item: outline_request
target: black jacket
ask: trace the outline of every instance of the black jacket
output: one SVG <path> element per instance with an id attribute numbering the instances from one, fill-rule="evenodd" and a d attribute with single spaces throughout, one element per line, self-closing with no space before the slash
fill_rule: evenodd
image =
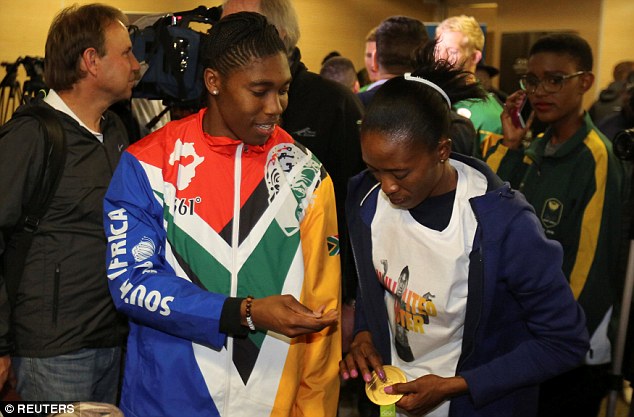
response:
<path id="1" fill-rule="evenodd" d="M 295 139 L 312 151 L 324 165 L 333 180 L 337 198 L 345 199 L 348 179 L 365 169 L 361 156 L 359 132 L 363 109 L 362 105 L 354 93 L 343 86 L 309 71 L 300 60 L 299 50 L 297 50 L 291 61 L 292 81 L 289 90 L 288 106 L 282 116 L 282 127 Z"/>
<path id="2" fill-rule="evenodd" d="M 108 290 L 105 263 L 106 240 L 103 230 L 103 198 L 122 151 L 126 148 L 128 141 L 124 126 L 114 113 L 106 112 L 102 120 L 103 144 L 91 133 L 66 114 L 57 112 L 66 134 L 66 160 L 61 180 L 47 212 L 43 217 L 33 239 L 17 294 L 15 308 L 10 312 L 4 285 L 5 277 L 0 277 L 0 354 L 36 357 L 51 357 L 85 348 L 113 347 L 123 343 L 127 329 L 124 319 L 117 314 Z M 29 200 L 39 177 L 44 159 L 43 129 L 35 118 L 23 117 L 12 120 L 1 128 L 7 132 L 0 141 L 0 252 L 3 262 L 11 262 L 10 247 L 11 231 L 20 220 L 22 208 Z M 33 105 L 49 106 L 38 99 Z"/>

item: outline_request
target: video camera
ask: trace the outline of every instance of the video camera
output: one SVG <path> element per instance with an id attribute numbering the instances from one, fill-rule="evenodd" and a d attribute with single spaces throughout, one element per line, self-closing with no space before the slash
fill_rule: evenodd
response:
<path id="1" fill-rule="evenodd" d="M 630 161 L 634 160 L 634 128 L 630 128 L 619 132 L 613 139 L 613 149 L 615 154 L 618 158 L 626 161 Z"/>
<path id="2" fill-rule="evenodd" d="M 615 154 L 619 159 L 627 161 L 634 161 L 634 127 L 631 128 L 623 130 L 617 133 L 613 140 L 613 149 Z M 629 99 L 623 103 L 624 108 L 623 111 L 626 111 L 627 118 L 630 122 L 630 127 L 632 120 L 632 114 L 634 114 L 634 70 L 628 74 L 626 81 L 626 87 L 627 95 L 629 95 Z"/>
<path id="3" fill-rule="evenodd" d="M 26 102 L 36 95 L 41 90 L 47 91 L 48 89 L 44 81 L 44 59 L 40 57 L 25 56 L 18 58 L 14 63 L 2 62 L 1 65 L 6 68 L 6 75 L 0 82 L 0 88 L 8 88 L 15 90 L 20 88 L 17 77 L 19 68 L 22 64 L 28 77 L 23 83 L 21 97 L 23 102 Z"/>
<path id="4" fill-rule="evenodd" d="M 133 98 L 160 99 L 166 106 L 195 106 L 199 104 L 203 96 L 202 67 L 199 57 L 204 38 L 207 34 L 192 28 L 192 23 L 197 22 L 207 26 L 207 30 L 220 19 L 222 10 L 220 6 L 210 8 L 201 5 L 195 9 L 182 12 L 177 12 L 159 17 L 152 25 L 142 28 L 135 25 L 130 26 L 130 34 L 134 55 L 146 69 L 138 83 L 133 90 Z"/>
<path id="5" fill-rule="evenodd" d="M 15 80 L 20 65 L 22 65 L 31 81 L 36 82 L 42 81 L 41 82 L 43 86 L 44 59 L 40 57 L 25 56 L 18 58 L 14 63 L 2 62 L 0 65 L 6 68 L 6 74 L 4 80 L 0 83 L 2 86 L 10 84 L 10 80 Z"/>

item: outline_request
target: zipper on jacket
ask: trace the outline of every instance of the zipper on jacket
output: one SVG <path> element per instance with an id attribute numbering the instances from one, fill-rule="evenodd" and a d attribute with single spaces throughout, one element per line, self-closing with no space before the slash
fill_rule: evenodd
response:
<path id="1" fill-rule="evenodd" d="M 59 263 L 55 264 L 54 283 L 53 293 L 52 316 L 52 320 L 54 325 L 56 325 L 58 318 L 59 297 L 60 271 L 61 267 Z"/>
<path id="2" fill-rule="evenodd" d="M 114 169 L 113 164 L 109 155 L 106 146 L 102 142 L 101 146 L 104 151 L 107 163 L 110 169 L 111 174 L 115 174 L 114 173 L 115 167 Z"/>
<path id="3" fill-rule="evenodd" d="M 480 288 L 481 296 L 484 296 L 484 285 L 485 279 L 484 262 L 483 235 L 482 224 L 480 220 L 476 209 L 473 204 L 471 204 L 472 210 L 476 219 L 477 226 L 476 233 L 474 236 L 474 242 L 479 237 L 478 258 L 481 276 L 480 283 Z M 466 335 L 463 328 L 463 340 L 461 348 L 464 347 L 464 337 L 469 336 L 473 337 L 473 344 L 468 352 L 462 351 L 456 366 L 456 374 L 463 369 L 464 364 L 470 359 L 474 352 L 474 351 L 478 330 L 482 316 L 483 300 L 481 300 L 480 309 L 477 313 L 477 318 L 474 324 L 473 333 L 470 335 Z"/>
<path id="4" fill-rule="evenodd" d="M 234 168 L 234 179 L 233 212 L 232 226 L 231 247 L 232 256 L 231 267 L 231 276 L 230 297 L 236 297 L 237 293 L 238 278 L 237 273 L 239 269 L 238 260 L 240 213 L 241 166 L 241 157 L 243 150 L 246 152 L 248 148 L 242 142 L 236 149 Z M 233 351 L 233 338 L 227 337 L 227 359 L 226 370 L 228 375 L 231 375 L 231 371 Z M 225 399 L 223 415 L 229 415 L 228 405 L 230 404 L 230 377 L 227 376 L 225 383 Z"/>
<path id="5" fill-rule="evenodd" d="M 230 296 L 234 298 L 237 294 L 237 285 L 238 257 L 240 214 L 240 200 L 241 178 L 241 157 L 244 145 L 240 144 L 236 150 L 236 154 L 234 170 L 234 184 L 233 209 L 232 232 L 231 240 L 232 254 L 232 264 L 231 279 Z"/>
<path id="6" fill-rule="evenodd" d="M 106 139 L 105 134 L 103 134 L 103 141 L 99 141 L 100 144 L 104 152 L 108 166 L 110 170 L 111 175 L 113 175 L 117 164 L 113 164 L 113 162 L 108 151 L 108 147 L 106 144 Z M 118 124 L 114 119 L 110 118 L 110 122 L 114 125 L 110 130 L 110 132 L 116 131 L 117 129 L 121 127 L 125 128 L 122 123 Z M 123 151 L 124 144 L 119 143 L 119 144 L 114 143 L 111 147 L 114 152 L 115 147 L 120 146 L 119 151 L 119 157 Z M 106 124 L 104 124 L 104 128 L 102 133 L 105 133 L 106 128 Z"/>

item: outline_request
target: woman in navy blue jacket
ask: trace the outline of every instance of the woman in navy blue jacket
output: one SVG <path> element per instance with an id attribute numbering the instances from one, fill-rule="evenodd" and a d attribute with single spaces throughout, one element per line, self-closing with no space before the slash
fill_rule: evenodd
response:
<path id="1" fill-rule="evenodd" d="M 433 63 L 433 43 L 419 53 L 419 70 L 384 83 L 364 116 L 361 133 L 362 156 L 369 169 L 350 180 L 346 209 L 352 246 L 359 277 L 355 317 L 355 337 L 348 355 L 340 364 L 342 377 L 370 380 L 372 369 L 384 379 L 384 364 L 395 365 L 405 372 L 408 382 L 386 386 L 385 393 L 403 396 L 396 403 L 398 415 L 457 416 L 536 416 L 538 383 L 580 364 L 589 346 L 583 313 L 578 306 L 561 270 L 562 250 L 558 243 L 546 238 L 534 211 L 521 194 L 502 182 L 483 162 L 451 152 L 451 141 L 448 136 L 450 103 L 477 86 L 465 74 L 440 61 L 423 67 L 422 62 Z"/>

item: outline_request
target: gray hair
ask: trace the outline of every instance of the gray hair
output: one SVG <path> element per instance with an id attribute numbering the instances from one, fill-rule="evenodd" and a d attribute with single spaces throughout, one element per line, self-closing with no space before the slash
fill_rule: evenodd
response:
<path id="1" fill-rule="evenodd" d="M 265 16 L 269 22 L 276 27 L 285 45 L 288 56 L 292 53 L 298 43 L 300 36 L 300 32 L 297 14 L 291 0 L 260 0 L 259 4 L 260 8 L 259 12 Z M 230 0 L 224 0 L 223 6 L 232 1 Z"/>

